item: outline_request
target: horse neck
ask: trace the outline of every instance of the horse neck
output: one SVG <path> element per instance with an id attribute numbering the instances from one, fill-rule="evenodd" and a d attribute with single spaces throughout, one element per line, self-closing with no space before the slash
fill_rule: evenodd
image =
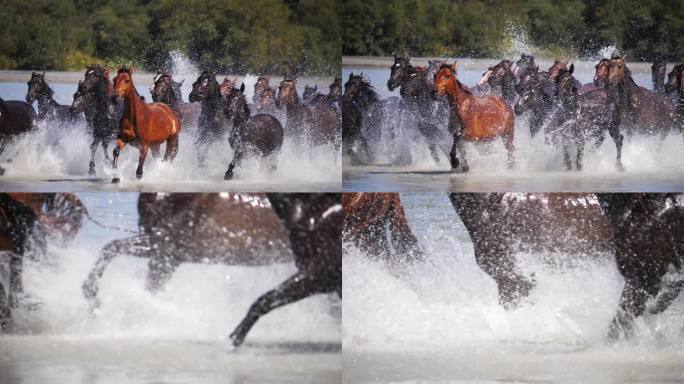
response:
<path id="1" fill-rule="evenodd" d="M 49 113 L 55 109 L 59 104 L 53 99 L 51 89 L 48 88 L 48 91 L 42 92 L 37 99 L 39 114 L 44 115 Z"/>
<path id="2" fill-rule="evenodd" d="M 294 95 L 291 102 L 286 103 L 286 114 L 289 119 L 293 118 L 297 118 L 303 114 L 303 105 L 298 96 L 296 91 Z"/>
<path id="3" fill-rule="evenodd" d="M 128 93 L 124 97 L 124 116 L 128 118 L 129 122 L 130 120 L 136 128 L 139 128 L 137 123 L 142 113 L 147 107 L 144 102 L 138 94 L 132 82 L 131 84 L 131 88 Z"/>
<path id="4" fill-rule="evenodd" d="M 473 97 L 464 90 L 462 89 L 458 81 L 454 77 L 453 82 L 453 90 L 447 91 L 449 98 L 450 102 L 453 106 L 457 108 L 465 101 Z"/>
<path id="5" fill-rule="evenodd" d="M 208 118 L 215 119 L 217 113 L 221 108 L 220 101 L 221 103 L 221 97 L 219 92 L 218 87 L 215 87 L 214 91 L 209 98 L 202 101 L 201 106 L 201 111 L 202 115 Z"/>

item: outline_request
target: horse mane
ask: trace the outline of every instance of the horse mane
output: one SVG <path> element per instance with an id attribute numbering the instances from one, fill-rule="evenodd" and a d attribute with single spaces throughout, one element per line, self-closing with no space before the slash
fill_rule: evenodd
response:
<path id="1" fill-rule="evenodd" d="M 454 79 L 456 83 L 456 84 L 461 90 L 463 92 L 469 95 L 472 95 L 472 92 L 464 85 L 457 79 Z"/>

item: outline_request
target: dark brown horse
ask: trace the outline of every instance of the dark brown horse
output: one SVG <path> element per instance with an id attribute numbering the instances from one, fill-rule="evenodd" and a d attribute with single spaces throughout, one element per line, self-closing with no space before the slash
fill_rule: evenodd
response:
<path id="1" fill-rule="evenodd" d="M 208 261 L 230 265 L 262 265 L 291 261 L 287 255 L 275 254 L 267 259 L 262 255 L 272 247 L 285 248 L 286 236 L 282 226 L 273 212 L 265 195 L 261 194 L 154 194 L 142 193 L 138 199 L 139 234 L 128 238 L 116 240 L 106 244 L 83 286 L 84 295 L 93 307 L 98 305 L 98 283 L 109 263 L 116 257 L 123 255 L 148 258 L 150 263 L 147 278 L 147 288 L 154 291 L 162 287 L 172 276 L 177 267 L 182 263 L 200 263 Z"/>
<path id="2" fill-rule="evenodd" d="M 231 334 L 229 338 L 234 347 L 241 345 L 248 332 L 260 317 L 277 308 L 313 295 L 336 292 L 342 298 L 342 248 L 341 233 L 343 220 L 340 194 L 269 194 L 269 200 L 274 210 L 285 226 L 298 271 L 277 287 L 258 298 L 250 308 L 246 316 Z"/>
<path id="3" fill-rule="evenodd" d="M 226 105 L 224 109 L 227 119 L 232 120 L 233 126 L 229 138 L 229 142 L 234 152 L 233 158 L 224 176 L 225 181 L 232 179 L 234 169 L 246 157 L 255 157 L 265 158 L 270 157 L 273 170 L 277 163 L 277 156 L 281 150 L 284 138 L 284 131 L 282 125 L 274 116 L 267 114 L 258 114 L 251 116 L 244 93 L 245 87 L 243 82 L 241 88 L 233 88 L 226 98 Z"/>
<path id="4" fill-rule="evenodd" d="M 117 163 L 120 152 L 128 142 L 140 149 L 139 163 L 136 172 L 136 177 L 140 180 L 143 176 L 143 166 L 149 149 L 152 148 L 153 153 L 158 153 L 160 144 L 166 142 L 164 161 L 172 161 L 178 151 L 178 137 L 181 128 L 181 124 L 177 114 L 167 105 L 163 103 L 156 103 L 146 104 L 137 92 L 132 79 L 132 69 L 121 68 L 114 80 L 114 89 L 116 96 L 124 100 L 124 114 L 119 125 L 119 134 L 113 154 L 113 168 L 117 169 Z M 112 181 L 118 181 L 117 177 Z"/>
<path id="5" fill-rule="evenodd" d="M 168 281 L 179 264 L 186 262 L 209 262 L 236 265 L 260 266 L 293 261 L 286 247 L 291 249 L 298 272 L 275 289 L 261 296 L 250 308 L 247 315 L 230 336 L 232 346 L 239 346 L 257 320 L 271 310 L 318 293 L 341 292 L 341 207 L 339 194 L 257 194 L 141 194 L 138 205 L 140 234 L 126 239 L 112 241 L 104 247 L 96 264 L 83 286 L 83 291 L 93 308 L 98 305 L 98 281 L 113 258 L 122 254 L 149 258 L 148 285 L 149 290 L 157 290 Z M 192 227 L 186 224 L 193 221 Z"/>
<path id="6" fill-rule="evenodd" d="M 342 125 L 342 117 L 340 111 L 334 106 L 334 100 L 327 95 L 320 93 L 316 93 L 310 96 L 309 101 L 306 103 L 305 114 L 306 140 L 313 146 L 319 146 L 323 145 L 334 144 L 336 151 L 340 148 L 341 143 Z"/>
<path id="7" fill-rule="evenodd" d="M 9 257 L 9 285 L 7 290 L 0 279 L 0 328 L 5 328 L 9 324 L 11 313 L 11 308 L 19 307 L 23 293 L 23 282 L 22 278 L 24 257 L 38 257 L 45 252 L 45 246 L 48 238 L 67 243 L 73 238 L 80 228 L 86 211 L 84 206 L 78 198 L 71 194 L 1 193 L 0 198 L 0 251 Z"/>
<path id="8" fill-rule="evenodd" d="M 31 79 L 27 82 L 28 87 L 26 101 L 30 104 L 37 100 L 38 105 L 38 119 L 43 120 L 54 120 L 63 123 L 75 124 L 78 120 L 77 116 L 72 113 L 69 105 L 61 105 L 54 100 L 54 92 L 48 84 L 45 78 L 45 72 L 41 73 L 32 72 Z"/>
<path id="9" fill-rule="evenodd" d="M 22 101 L 6 101 L 0 98 L 0 155 L 3 153 L 7 145 L 19 136 L 30 132 L 35 126 L 36 114 L 31 105 Z M 0 175 L 4 174 L 5 170 L 0 165 Z"/>
<path id="10" fill-rule="evenodd" d="M 160 102 L 166 104 L 177 113 L 181 121 L 181 125 L 185 128 L 195 124 L 199 115 L 199 109 L 196 104 L 183 102 L 181 87 L 185 81 L 178 82 L 174 81 L 170 73 L 160 72 L 154 77 L 150 90 L 153 102 Z"/>
<path id="11" fill-rule="evenodd" d="M 682 276 L 666 279 L 669 268 L 681 274 L 684 246 L 678 237 L 684 228 L 684 210 L 678 198 L 664 194 L 552 194 L 509 193 L 503 194 L 460 194 L 452 193 L 450 200 L 469 233 L 474 245 L 476 261 L 480 267 L 496 281 L 501 303 L 507 307 L 514 306 L 529 294 L 535 283 L 520 271 L 513 256 L 515 251 L 556 251 L 578 255 L 590 255 L 602 252 L 614 252 L 618 270 L 625 280 L 619 310 L 610 326 L 608 336 L 614 338 L 632 334 L 632 320 L 645 312 L 658 313 L 666 309 L 684 287 Z M 647 309 L 646 302 L 655 297 L 655 304 Z"/>
<path id="12" fill-rule="evenodd" d="M 352 243 L 369 256 L 400 262 L 410 262 L 423 259 L 423 252 L 409 226 L 398 193 L 345 193 L 342 197 L 344 212 L 344 221 L 343 232 L 344 240 Z"/>
<path id="13" fill-rule="evenodd" d="M 592 83 L 588 83 L 583 85 L 581 89 L 580 93 L 586 93 L 594 90 L 598 88 L 606 88 L 608 81 L 608 75 L 610 67 L 610 59 L 602 58 L 595 66 L 595 75 L 593 79 Z"/>
<path id="14" fill-rule="evenodd" d="M 301 142 L 304 136 L 306 112 L 306 106 L 300 99 L 296 87 L 296 79 L 290 79 L 286 78 L 280 83 L 275 103 L 276 107 L 280 109 L 285 109 L 286 113 L 285 133 L 286 137 L 294 138 L 297 142 Z"/>
<path id="15" fill-rule="evenodd" d="M 463 170 L 467 171 L 468 167 L 463 150 L 463 141 L 476 142 L 483 142 L 492 141 L 501 137 L 508 153 L 508 166 L 513 167 L 514 139 L 514 114 L 511 106 L 498 96 L 477 97 L 463 87 L 461 83 L 457 80 L 455 71 L 456 67 L 455 63 L 450 66 L 445 64 L 441 67 L 434 80 L 435 91 L 440 95 L 448 95 L 451 108 L 449 128 L 454 138 L 450 157 L 452 168 L 456 169 L 459 165 L 459 160 L 457 156 L 457 149 L 461 153 L 463 160 Z"/>
<path id="16" fill-rule="evenodd" d="M 674 105 L 663 95 L 652 92 L 636 85 L 627 66 L 625 57 L 614 56 L 611 60 L 608 78 L 608 89 L 612 94 L 616 102 L 621 115 L 621 124 L 625 126 L 628 136 L 636 132 L 652 135 L 657 134 L 664 138 L 673 126 L 677 115 Z"/>
<path id="17" fill-rule="evenodd" d="M 669 94 L 674 94 L 674 98 L 676 99 L 677 117 L 680 130 L 684 131 L 684 64 L 676 64 L 668 75 L 668 79 L 665 88 L 665 92 Z"/>
<path id="18" fill-rule="evenodd" d="M 472 92 L 478 96 L 495 95 L 500 97 L 512 106 L 516 100 L 516 78 L 512 68 L 514 64 L 509 60 L 503 60 L 493 66 L 490 66 Z"/>
<path id="19" fill-rule="evenodd" d="M 109 70 L 98 65 L 87 67 L 83 80 L 79 82 L 77 90 L 74 95 L 71 107 L 71 113 L 76 114 L 83 112 L 89 129 L 88 133 L 92 138 L 90 149 L 91 154 L 89 166 L 89 175 L 95 175 L 95 157 L 98 145 L 102 146 L 105 157 L 109 162 L 108 146 L 110 141 L 114 141 L 118 128 L 119 122 L 123 114 L 123 106 L 116 107 L 112 101 L 115 92 L 109 79 Z"/>
<path id="20" fill-rule="evenodd" d="M 660 93 L 664 93 L 665 91 L 666 62 L 662 60 L 656 60 L 651 67 L 651 75 L 653 87 L 653 92 Z"/>
<path id="21" fill-rule="evenodd" d="M 254 92 L 252 97 L 252 101 L 256 104 L 260 104 L 260 100 L 261 96 L 266 89 L 272 89 L 269 84 L 270 80 L 270 76 L 260 76 L 257 81 L 254 85 Z"/>

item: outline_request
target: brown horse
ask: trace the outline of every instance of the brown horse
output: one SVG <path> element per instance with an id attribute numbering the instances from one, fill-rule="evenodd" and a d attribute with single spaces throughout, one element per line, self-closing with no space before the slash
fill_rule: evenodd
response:
<path id="1" fill-rule="evenodd" d="M 280 84 L 275 102 L 276 107 L 280 109 L 285 108 L 286 113 L 285 136 L 292 138 L 299 142 L 303 139 L 306 106 L 299 98 L 296 87 L 296 79 L 289 79 L 285 78 Z"/>
<path id="2" fill-rule="evenodd" d="M 446 64 L 442 65 L 435 76 L 434 85 L 435 90 L 440 96 L 448 95 L 450 106 L 450 116 L 449 129 L 454 138 L 453 144 L 450 154 L 452 168 L 456 169 L 459 164 L 456 152 L 458 148 L 462 153 L 463 140 L 471 142 L 483 142 L 492 141 L 499 137 L 503 139 L 508 155 L 508 164 L 509 168 L 513 166 L 514 138 L 514 115 L 512 107 L 505 102 L 500 96 L 477 97 L 463 87 L 456 77 L 455 71 L 456 67 L 455 63 L 450 66 Z M 468 170 L 465 154 L 463 154 L 463 171 Z"/>
<path id="3" fill-rule="evenodd" d="M 659 134 L 663 138 L 668 134 L 675 122 L 676 116 L 676 108 L 664 95 L 655 93 L 638 86 L 632 78 L 631 73 L 626 64 L 626 57 L 613 56 L 610 61 L 610 68 L 608 78 L 608 90 L 612 93 L 622 117 L 621 122 L 627 129 L 628 135 L 638 132 L 648 134 Z"/>
<path id="4" fill-rule="evenodd" d="M 343 234 L 345 241 L 351 242 L 369 256 L 403 262 L 409 262 L 423 259 L 423 252 L 409 226 L 398 193 L 345 193 L 342 197 L 344 221 Z M 391 254 L 391 248 L 395 249 L 395 254 Z M 389 236 L 386 234 L 389 228 Z"/>
<path id="5" fill-rule="evenodd" d="M 71 240 L 81 227 L 83 217 L 87 213 L 84 206 L 76 196 L 68 194 L 2 193 L 0 197 L 0 254 L 4 253 L 9 256 L 9 289 L 6 290 L 0 278 L 0 328 L 6 327 L 10 320 L 11 308 L 16 308 L 20 303 L 23 292 L 22 278 L 24 257 L 44 253 L 46 237 L 65 243 Z"/>
<path id="6" fill-rule="evenodd" d="M 111 98 L 114 102 L 117 96 L 123 98 L 125 103 L 124 114 L 119 124 L 119 134 L 114 151 L 113 168 L 117 169 L 117 163 L 120 152 L 128 142 L 140 149 L 139 163 L 136 172 L 136 177 L 140 180 L 143 176 L 143 166 L 150 146 L 154 154 L 158 153 L 160 144 L 166 141 L 164 160 L 173 160 L 178 150 L 178 137 L 181 127 L 180 121 L 176 113 L 167 105 L 163 103 L 156 103 L 146 104 L 137 92 L 132 79 L 132 69 L 121 68 L 114 80 L 115 97 Z M 118 182 L 118 178 L 114 177 L 113 182 Z"/>

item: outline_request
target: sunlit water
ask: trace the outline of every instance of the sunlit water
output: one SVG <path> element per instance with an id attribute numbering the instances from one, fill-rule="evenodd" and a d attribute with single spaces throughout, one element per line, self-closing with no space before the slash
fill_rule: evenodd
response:
<path id="1" fill-rule="evenodd" d="M 445 194 L 401 194 L 409 224 L 427 253 L 427 262 L 391 271 L 379 262 L 369 261 L 367 257 L 347 244 L 344 249 L 344 297 L 343 320 L 344 382 L 353 383 L 376 382 L 413 383 L 621 383 L 630 382 L 647 383 L 684 382 L 684 327 L 681 320 L 684 315 L 684 297 L 679 297 L 668 310 L 661 314 L 636 321 L 636 336 L 630 341 L 611 344 L 603 339 L 617 307 L 623 283 L 610 254 L 587 255 L 580 259 L 573 254 L 556 254 L 552 256 L 568 262 L 556 263 L 541 262 L 548 254 L 522 253 L 516 255 L 525 275 L 535 274 L 537 285 L 529 297 L 518 309 L 506 310 L 499 305 L 495 282 L 477 266 L 468 234 Z"/>
<path id="2" fill-rule="evenodd" d="M 304 192 L 319 191 L 334 192 L 340 190 L 342 155 L 332 145 L 313 148 L 307 145 L 299 145 L 287 137 L 277 161 L 277 168 L 274 172 L 269 165 L 254 159 L 247 159 L 236 169 L 234 180 L 224 182 L 223 177 L 233 156 L 227 137 L 209 147 L 205 166 L 200 165 L 195 144 L 196 122 L 182 129 L 179 141 L 179 152 L 173 163 L 165 163 L 149 154 L 144 167 L 144 178 L 138 181 L 135 176 L 140 151 L 129 145 L 121 153 L 117 175 L 121 178 L 120 184 L 110 184 L 115 173 L 105 159 L 100 146 L 96 156 L 96 177 L 88 177 L 90 139 L 86 134 L 85 124 L 63 127 L 51 122 L 40 123 L 36 132 L 15 141 L 0 157 L 0 162 L 7 172 L 0 179 L 0 191 L 123 191 L 222 191 L 226 190 L 263 191 L 295 191 Z M 83 75 L 74 73 L 47 74 L 46 79 L 55 92 L 55 100 L 61 104 L 71 104 L 77 81 Z M 181 56 L 175 58 L 174 81 L 184 80 L 182 91 L 185 103 L 200 72 Z M 6 100 L 25 100 L 27 89 L 26 82 L 0 82 L 0 97 Z M 306 84 L 317 84 L 319 90 L 326 93 L 333 78 L 304 78 L 298 79 L 297 85 L 300 98 Z M 148 74 L 133 75 L 137 90 L 149 103 L 152 99 L 149 92 L 152 76 Z M 247 98 L 250 102 L 257 76 L 248 75 L 237 79 L 245 84 Z M 283 78 L 273 77 L 270 86 L 277 86 Z M 114 146 L 112 141 L 108 150 L 110 158 Z M 25 72 L 26 81 L 30 80 L 30 72 Z M 285 125 L 284 114 L 280 114 L 281 122 Z M 58 83 L 62 80 L 74 81 L 67 83 Z M 216 76 L 220 83 L 224 76 Z"/>
<path id="3" fill-rule="evenodd" d="M 130 236 L 126 232 L 100 228 L 89 221 L 70 246 L 62 249 L 49 243 L 47 260 L 26 263 L 24 275 L 25 289 L 37 309 L 20 308 L 12 315 L 19 333 L 0 335 L 0 383 L 7 383 L 200 383 L 339 383 L 341 379 L 340 302 L 336 295 L 318 295 L 276 310 L 260 319 L 248 336 L 243 348 L 233 351 L 226 350 L 226 337 L 240 321 L 256 298 L 289 277 L 296 269 L 292 263 L 258 267 L 188 264 L 181 265 L 163 291 L 153 294 L 145 289 L 147 260 L 122 255 L 113 261 L 101 280 L 101 307 L 95 315 L 91 315 L 80 289 L 104 244 L 110 240 Z M 132 230 L 137 230 L 136 193 L 108 194 L 80 194 L 93 217 L 102 223 Z"/>
<path id="4" fill-rule="evenodd" d="M 401 126 L 399 137 L 391 141 L 385 137 L 381 143 L 371 144 L 377 165 L 355 166 L 345 164 L 343 174 L 343 191 L 502 191 L 518 190 L 525 191 L 671 191 L 684 190 L 684 179 L 680 154 L 684 148 L 684 140 L 681 133 L 672 133 L 663 141 L 658 137 L 633 136 L 624 140 L 622 159 L 625 171 L 620 173 L 615 166 L 616 148 L 609 134 L 599 149 L 594 149 L 592 141 L 586 145 L 582 171 L 566 171 L 561 150 L 545 142 L 541 134 L 532 139 L 527 123 L 527 115 L 515 117 L 515 167 L 508 170 L 506 150 L 501 140 L 486 144 L 466 144 L 465 148 L 470 169 L 468 173 L 452 173 L 448 156 L 451 147 L 451 139 L 447 137 L 440 142 L 439 164 L 434 161 L 423 138 L 414 127 Z M 400 97 L 398 89 L 391 93 L 386 86 L 392 61 L 368 58 L 363 67 L 364 59 L 351 59 L 352 65 L 343 66 L 343 81 L 347 80 L 350 73 L 363 73 L 383 99 L 393 96 Z M 458 79 L 469 86 L 474 87 L 489 66 L 496 64 L 498 60 L 482 60 L 458 59 Z M 641 86 L 652 89 L 649 65 L 631 64 L 634 80 Z M 575 76 L 583 83 L 591 82 L 594 75 L 594 62 L 575 61 Z M 545 70 L 551 65 L 550 61 L 538 60 L 539 69 Z M 418 58 L 415 64 L 425 64 L 426 60 Z"/>

